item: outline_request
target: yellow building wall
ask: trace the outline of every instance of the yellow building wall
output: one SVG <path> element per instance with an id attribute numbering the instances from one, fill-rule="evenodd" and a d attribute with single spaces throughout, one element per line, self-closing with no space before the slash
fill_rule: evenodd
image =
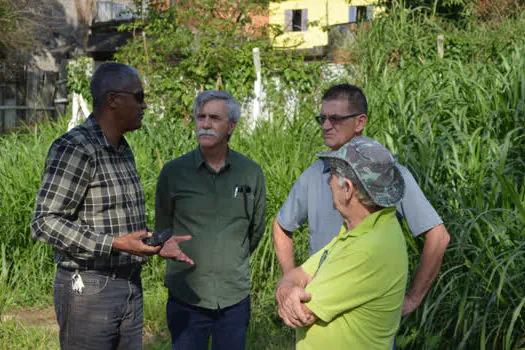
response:
<path id="1" fill-rule="evenodd" d="M 273 45 L 277 47 L 282 47 L 302 49 L 312 48 L 316 46 L 324 46 L 328 45 L 328 32 L 322 29 L 325 27 L 336 24 L 348 23 L 349 15 L 349 6 L 361 6 L 374 5 L 377 0 L 296 0 L 294 1 L 270 2 L 269 10 L 269 24 L 279 27 L 284 33 L 275 38 Z M 303 9 L 308 9 L 308 24 L 307 31 L 288 32 L 284 32 L 285 20 L 285 11 L 290 10 L 300 10 Z M 374 8 L 374 14 L 378 9 Z"/>

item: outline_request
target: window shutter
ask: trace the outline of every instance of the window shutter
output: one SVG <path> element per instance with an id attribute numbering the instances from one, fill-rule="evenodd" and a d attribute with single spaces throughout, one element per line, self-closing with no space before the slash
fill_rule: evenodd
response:
<path id="1" fill-rule="evenodd" d="M 308 10 L 306 9 L 302 9 L 301 12 L 301 31 L 307 31 L 308 17 Z"/>
<path id="2" fill-rule="evenodd" d="M 286 10 L 285 12 L 285 16 L 284 31 L 287 32 L 292 31 L 292 25 L 293 11 L 291 10 Z"/>
<path id="3" fill-rule="evenodd" d="M 357 7 L 355 6 L 349 6 L 349 23 L 355 23 L 357 20 Z"/>
<path id="4" fill-rule="evenodd" d="M 370 20 L 373 18 L 374 6 L 367 6 L 367 10 L 366 17 L 369 21 Z"/>

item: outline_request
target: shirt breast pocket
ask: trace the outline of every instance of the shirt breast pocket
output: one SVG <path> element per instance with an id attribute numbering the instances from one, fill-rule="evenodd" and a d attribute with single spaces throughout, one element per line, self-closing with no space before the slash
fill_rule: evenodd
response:
<path id="1" fill-rule="evenodd" d="M 252 218 L 254 209 L 254 198 L 253 193 L 238 193 L 238 195 L 230 198 L 227 202 L 227 207 L 223 209 L 225 209 L 230 217 L 238 219 L 244 219 L 250 222 Z"/>

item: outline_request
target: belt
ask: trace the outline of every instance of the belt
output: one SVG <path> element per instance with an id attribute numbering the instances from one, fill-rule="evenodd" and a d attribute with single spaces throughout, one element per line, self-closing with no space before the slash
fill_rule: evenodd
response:
<path id="1" fill-rule="evenodd" d="M 141 264 L 135 264 L 130 264 L 118 266 L 113 268 L 93 269 L 78 269 L 59 266 L 58 265 L 58 269 L 69 272 L 78 272 L 76 273 L 89 272 L 109 276 L 113 278 L 113 279 L 117 278 L 131 280 L 138 278 L 140 276 L 142 268 Z"/>

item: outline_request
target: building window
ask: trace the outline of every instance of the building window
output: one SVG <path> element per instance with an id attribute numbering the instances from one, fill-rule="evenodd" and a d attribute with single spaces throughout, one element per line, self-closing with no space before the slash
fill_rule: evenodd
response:
<path id="1" fill-rule="evenodd" d="M 132 19 L 133 15 L 130 10 L 134 8 L 132 3 L 126 4 L 113 0 L 109 0 L 107 1 L 98 1 L 96 4 L 94 19 L 94 22 L 106 22 L 114 20 L 127 20 Z"/>
<path id="2" fill-rule="evenodd" d="M 362 22 L 366 20 L 371 20 L 373 16 L 374 6 L 349 6 L 349 23 L 357 23 Z"/>
<path id="3" fill-rule="evenodd" d="M 301 9 L 297 10 L 285 10 L 285 32 L 291 32 L 289 31 L 298 32 L 303 32 L 307 31 L 308 15 L 308 9 Z"/>

